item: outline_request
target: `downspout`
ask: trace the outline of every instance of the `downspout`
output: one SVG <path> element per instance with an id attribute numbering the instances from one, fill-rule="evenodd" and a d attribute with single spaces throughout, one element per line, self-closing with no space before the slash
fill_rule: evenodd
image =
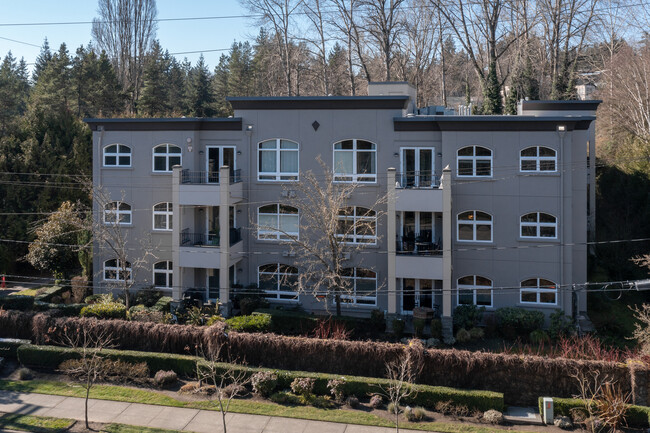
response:
<path id="1" fill-rule="evenodd" d="M 559 187 L 560 191 L 559 195 L 560 199 L 560 217 L 559 215 L 561 229 L 560 244 L 560 293 L 565 284 L 564 259 L 565 224 L 564 205 L 564 159 L 564 154 L 565 150 L 564 145 L 564 137 L 566 133 L 566 125 L 557 125 L 557 132 L 560 139 L 560 143 L 558 167 L 560 170 L 560 182 Z M 563 296 L 564 310 L 566 315 L 567 302 L 566 296 Z"/>

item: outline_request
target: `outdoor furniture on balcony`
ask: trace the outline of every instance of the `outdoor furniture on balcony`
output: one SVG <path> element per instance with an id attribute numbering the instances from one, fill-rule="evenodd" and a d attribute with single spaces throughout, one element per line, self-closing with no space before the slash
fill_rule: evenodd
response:
<path id="1" fill-rule="evenodd" d="M 437 242 L 433 242 L 431 230 L 425 230 L 417 234 L 410 232 L 403 236 L 397 236 L 397 241 L 396 250 L 398 254 L 407 255 L 441 255 L 442 253 L 440 240 Z"/>
<path id="2" fill-rule="evenodd" d="M 190 233 L 188 228 L 181 230 L 180 239 L 180 246 L 185 247 L 220 247 L 220 235 L 217 233 Z M 241 235 L 241 228 L 230 228 L 230 247 L 242 240 Z"/>

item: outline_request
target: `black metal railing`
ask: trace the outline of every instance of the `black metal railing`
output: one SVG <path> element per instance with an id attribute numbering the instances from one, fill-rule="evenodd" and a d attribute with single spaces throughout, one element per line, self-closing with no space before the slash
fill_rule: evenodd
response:
<path id="1" fill-rule="evenodd" d="M 400 172 L 396 173 L 396 178 L 399 185 L 398 188 L 411 188 L 415 189 L 420 188 L 425 189 L 438 188 L 440 185 L 440 176 L 436 176 L 432 171 L 409 171 L 407 172 Z"/>
<path id="2" fill-rule="evenodd" d="M 220 235 L 217 233 L 191 233 L 188 228 L 181 231 L 180 238 L 180 245 L 185 247 L 192 246 L 220 247 Z M 230 228 L 230 247 L 242 240 L 241 235 L 241 228 Z"/>
<path id="3" fill-rule="evenodd" d="M 442 255 L 442 247 L 441 242 L 438 238 L 437 242 L 432 239 L 431 231 L 425 231 L 415 234 L 415 233 L 402 236 L 397 236 L 396 245 L 396 250 L 398 254 L 409 255 L 419 255 L 423 256 L 432 255 Z"/>
<path id="4" fill-rule="evenodd" d="M 188 169 L 181 170 L 180 184 L 219 184 L 220 180 L 218 171 L 191 171 Z M 241 182 L 241 169 L 234 170 L 231 170 L 230 177 L 230 184 Z"/>

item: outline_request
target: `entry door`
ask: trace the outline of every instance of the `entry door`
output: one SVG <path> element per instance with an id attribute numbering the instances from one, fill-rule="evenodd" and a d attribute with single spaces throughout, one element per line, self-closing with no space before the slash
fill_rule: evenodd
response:
<path id="1" fill-rule="evenodd" d="M 229 146 L 207 146 L 207 157 L 206 161 L 207 183 L 219 183 L 219 167 L 226 165 L 230 167 L 230 174 L 233 175 L 235 168 L 235 147 Z"/>
<path id="2" fill-rule="evenodd" d="M 402 148 L 401 163 L 401 172 L 402 170 L 401 183 L 402 187 L 409 188 L 428 188 L 434 186 L 434 158 L 433 156 L 434 148 Z"/>
<path id="3" fill-rule="evenodd" d="M 402 314 L 412 315 L 414 307 L 424 307 L 433 308 L 433 280 L 425 280 L 404 278 L 406 279 L 402 279 Z"/>

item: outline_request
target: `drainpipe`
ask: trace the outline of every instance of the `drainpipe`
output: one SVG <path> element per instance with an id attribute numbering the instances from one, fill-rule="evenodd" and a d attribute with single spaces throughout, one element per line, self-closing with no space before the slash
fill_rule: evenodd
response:
<path id="1" fill-rule="evenodd" d="M 452 296 L 452 256 L 451 252 L 452 244 L 452 206 L 451 183 L 451 170 L 448 164 L 443 170 L 443 174 L 441 178 L 441 187 L 443 195 L 443 234 L 442 238 L 443 258 L 443 277 L 442 300 L 442 314 L 441 318 L 443 339 L 446 340 L 453 338 Z"/>
<path id="2" fill-rule="evenodd" d="M 564 139 L 566 132 L 566 125 L 557 125 L 557 132 L 560 140 L 560 144 L 558 166 L 560 170 L 560 183 L 559 187 L 560 207 L 559 223 L 561 228 L 559 242 L 560 240 L 560 289 L 564 288 L 566 283 L 565 274 L 564 256 L 565 242 L 565 227 L 567 223 L 564 213 L 564 170 L 564 159 L 565 152 Z M 566 315 L 567 309 L 567 304 L 571 305 L 573 303 L 567 301 L 567 296 L 563 296 L 564 310 Z M 563 291 L 559 290 L 558 296 Z"/>
<path id="3" fill-rule="evenodd" d="M 396 168 L 388 168 L 387 183 L 387 243 L 388 259 L 387 268 L 388 280 L 387 285 L 388 307 L 388 314 L 387 318 L 396 316 L 397 312 L 397 304 L 396 275 L 396 206 Z M 388 321 L 392 325 L 392 319 Z"/>
<path id="4" fill-rule="evenodd" d="M 220 228 L 219 233 L 220 238 L 219 257 L 219 300 L 222 305 L 222 314 L 225 318 L 230 316 L 232 306 L 229 298 L 230 290 L 229 272 L 230 240 L 229 212 L 230 202 L 230 168 L 227 166 L 221 166 L 219 176 L 219 192 L 220 196 L 219 211 L 219 224 Z"/>

